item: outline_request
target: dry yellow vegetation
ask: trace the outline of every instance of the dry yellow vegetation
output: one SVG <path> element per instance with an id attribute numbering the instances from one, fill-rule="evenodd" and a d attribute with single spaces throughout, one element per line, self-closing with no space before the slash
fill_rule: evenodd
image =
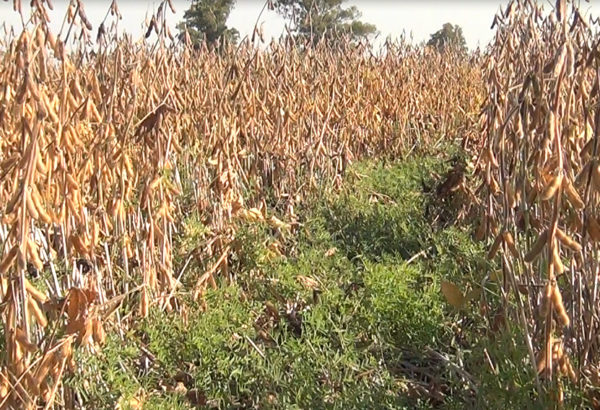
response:
<path id="1" fill-rule="evenodd" d="M 594 390 L 598 380 L 598 243 L 600 236 L 597 219 L 599 199 L 598 136 L 600 117 L 598 98 L 599 77 L 596 27 L 597 21 L 584 17 L 572 3 L 558 0 L 552 13 L 544 12 L 539 3 L 528 1 L 513 1 L 493 21 L 498 30 L 483 64 L 487 98 L 481 120 L 483 135 L 476 173 L 481 177 L 480 192 L 483 198 L 481 230 L 494 239 L 494 250 L 499 251 L 503 280 L 504 309 L 525 331 L 532 365 L 539 375 L 538 387 L 545 383 L 554 391 L 556 400 L 562 401 L 564 380 L 568 378 L 589 390 L 593 405 L 598 407 L 600 398 Z"/>
<path id="2" fill-rule="evenodd" d="M 350 162 L 367 157 L 395 157 L 408 153 L 416 145 L 435 144 L 439 139 L 463 138 L 466 146 L 475 142 L 475 124 L 482 99 L 478 61 L 401 44 L 390 44 L 377 56 L 366 45 L 343 43 L 336 48 L 306 46 L 283 41 L 262 48 L 248 42 L 217 52 L 170 38 L 164 26 L 168 3 L 163 1 L 149 28 L 160 34 L 156 43 L 137 43 L 116 37 L 109 25 L 119 7 L 113 1 L 111 17 L 93 34 L 82 1 L 72 1 L 67 17 L 68 34 L 55 35 L 47 27 L 47 1 L 33 1 L 31 18 L 21 34 L 5 36 L 0 62 L 0 196 L 2 203 L 0 282 L 6 354 L 0 366 L 0 405 L 27 408 L 64 402 L 66 388 L 61 382 L 66 373 L 75 370 L 74 348 L 100 349 L 106 333 L 125 328 L 152 309 L 183 310 L 176 291 L 180 284 L 173 267 L 173 240 L 187 214 L 198 213 L 213 234 L 194 256 L 216 255 L 216 263 L 201 277 L 193 291 L 200 299 L 206 286 L 216 286 L 215 275 L 228 273 L 228 256 L 236 240 L 233 219 L 266 220 L 278 231 L 292 230 L 295 220 L 294 207 L 320 183 L 335 189 Z M 267 215 L 265 202 L 270 195 L 284 203 L 280 216 Z M 41 271 L 48 272 L 45 288 L 37 289 L 30 280 Z M 124 299 L 137 304 L 134 313 L 121 317 L 119 309 Z M 15 9 L 29 8 L 14 0 Z"/>
<path id="3" fill-rule="evenodd" d="M 229 259 L 236 246 L 236 220 L 265 223 L 282 236 L 293 235 L 298 225 L 295 210 L 318 186 L 336 190 L 351 162 L 366 158 L 399 158 L 420 147 L 454 139 L 473 155 L 477 189 L 465 188 L 481 218 L 475 237 L 489 241 L 488 258 L 498 262 L 502 273 L 481 273 L 499 278 L 502 308 L 494 317 L 510 318 L 523 329 L 538 389 L 549 388 L 560 403 L 567 378 L 585 390 L 593 404 L 599 406 L 599 320 L 600 172 L 598 135 L 600 131 L 600 78 L 597 21 L 585 18 L 567 0 L 559 0 L 550 14 L 534 1 L 514 0 L 493 19 L 497 34 L 484 54 L 468 56 L 389 42 L 376 55 L 370 45 L 342 42 L 335 46 L 299 44 L 290 39 L 261 46 L 249 40 L 217 51 L 171 36 L 165 24 L 169 3 L 163 0 L 148 29 L 159 36 L 153 44 L 117 37 L 111 22 L 119 13 L 116 1 L 102 26 L 93 34 L 82 1 L 76 0 L 69 7 L 66 33 L 54 34 L 48 29 L 48 1 L 32 1 L 32 17 L 19 35 L 7 34 L 0 44 L 0 239 L 0 293 L 5 352 L 0 363 L 0 406 L 27 408 L 64 404 L 68 389 L 61 380 L 77 368 L 74 349 L 101 349 L 107 333 L 123 330 L 155 308 L 185 315 L 185 306 L 178 293 L 182 284 L 174 265 L 174 241 L 189 214 L 198 215 L 211 234 L 189 257 L 213 262 L 190 291 L 201 304 L 207 286 L 217 287 L 216 275 L 229 275 Z M 458 310 L 480 296 L 464 295 L 457 285 L 444 280 L 441 291 Z M 444 194 L 469 184 L 461 167 L 442 189 Z M 279 241 L 267 245 L 273 256 L 283 253 Z M 315 280 L 304 276 L 298 278 L 306 288 L 315 288 Z M 484 297 L 479 298 L 482 313 L 489 311 Z M 277 201 L 277 216 L 266 201 Z M 47 281 L 31 282 L 42 271 Z M 122 315 L 123 302 L 134 308 Z M 15 10 L 26 8 L 14 0 Z"/>

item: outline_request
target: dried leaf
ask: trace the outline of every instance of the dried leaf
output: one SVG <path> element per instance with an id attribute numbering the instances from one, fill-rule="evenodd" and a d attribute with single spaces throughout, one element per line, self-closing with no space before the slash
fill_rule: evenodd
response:
<path id="1" fill-rule="evenodd" d="M 448 281 L 442 281 L 441 286 L 442 292 L 448 303 L 454 307 L 458 309 L 462 308 L 465 302 L 465 298 L 459 288 L 454 284 Z"/>

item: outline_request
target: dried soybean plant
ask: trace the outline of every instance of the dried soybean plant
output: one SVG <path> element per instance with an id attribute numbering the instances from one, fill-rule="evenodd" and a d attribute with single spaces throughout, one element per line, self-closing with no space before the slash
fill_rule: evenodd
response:
<path id="1" fill-rule="evenodd" d="M 163 1 L 149 23 L 146 42 L 135 43 L 115 33 L 120 12 L 114 0 L 94 39 L 82 0 L 71 0 L 62 30 L 57 36 L 48 29 L 49 1 L 35 0 L 20 35 L 6 38 L 0 58 L 0 195 L 3 205 L 0 211 L 0 298 L 6 352 L 0 364 L 0 407 L 73 406 L 72 392 L 60 382 L 65 373 L 79 371 L 73 356 L 73 348 L 99 349 L 107 331 L 121 331 L 152 309 L 181 310 L 179 290 L 183 268 L 175 266 L 176 240 L 187 216 L 198 213 L 213 234 L 198 246 L 197 266 L 206 270 L 196 278 L 196 289 L 187 289 L 201 296 L 207 286 L 217 286 L 216 275 L 226 273 L 238 218 L 269 223 L 276 229 L 287 230 L 295 217 L 294 206 L 319 183 L 334 189 L 350 162 L 359 158 L 403 155 L 416 145 L 463 136 L 472 130 L 481 96 L 478 66 L 460 56 L 416 48 L 403 43 L 390 44 L 376 56 L 368 45 L 344 43 L 332 48 L 321 44 L 302 47 L 286 41 L 274 42 L 262 48 L 250 42 L 217 50 L 189 45 L 189 38 L 168 40 L 167 9 L 173 10 L 170 1 Z M 24 15 L 24 8 L 15 0 L 13 7 Z M 266 200 L 272 202 L 267 215 Z"/>
<path id="2" fill-rule="evenodd" d="M 559 0 L 552 12 L 547 13 L 534 1 L 516 0 L 494 18 L 495 38 L 487 52 L 484 71 L 487 98 L 482 117 L 484 137 L 477 170 L 483 181 L 480 190 L 487 197 L 478 234 L 482 236 L 487 232 L 493 240 L 488 257 L 500 259 L 503 278 L 502 293 L 507 314 L 515 316 L 525 332 L 533 366 L 542 381 L 546 379 L 557 401 L 562 401 L 564 377 L 576 382 L 594 375 L 597 384 L 599 343 L 598 334 L 598 244 L 600 240 L 598 213 L 600 178 L 597 141 L 600 128 L 600 112 L 598 97 L 600 61 L 597 50 L 598 38 L 591 29 L 597 22 L 586 20 L 575 5 Z"/>

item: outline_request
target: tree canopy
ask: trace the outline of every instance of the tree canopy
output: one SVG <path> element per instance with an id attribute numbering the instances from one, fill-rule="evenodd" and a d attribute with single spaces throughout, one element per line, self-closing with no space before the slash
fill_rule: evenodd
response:
<path id="1" fill-rule="evenodd" d="M 187 28 L 193 43 L 197 44 L 204 38 L 208 44 L 215 46 L 228 41 L 238 41 L 239 33 L 236 29 L 227 27 L 226 23 L 230 13 L 235 4 L 235 0 L 193 0 L 189 9 L 184 12 L 184 21 L 177 26 L 182 34 Z"/>
<path id="2" fill-rule="evenodd" d="M 441 29 L 431 35 L 427 45 L 435 47 L 441 52 L 442 52 L 450 48 L 463 52 L 467 51 L 466 41 L 463 35 L 462 28 L 458 25 L 453 25 L 450 23 L 445 23 Z"/>
<path id="3" fill-rule="evenodd" d="M 273 6 L 285 19 L 291 22 L 291 30 L 294 35 L 318 42 L 322 39 L 333 41 L 345 35 L 349 35 L 354 40 L 367 37 L 377 32 L 376 26 L 359 20 L 361 14 L 355 6 L 343 8 L 342 4 L 346 0 L 273 0 Z"/>

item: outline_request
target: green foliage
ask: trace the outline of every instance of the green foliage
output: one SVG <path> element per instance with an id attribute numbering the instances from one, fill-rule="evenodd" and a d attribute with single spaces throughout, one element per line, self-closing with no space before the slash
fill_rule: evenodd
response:
<path id="1" fill-rule="evenodd" d="M 466 42 L 464 37 L 462 29 L 460 26 L 449 23 L 445 23 L 441 29 L 431 35 L 427 45 L 437 48 L 441 52 L 451 49 L 461 52 L 466 52 L 467 50 Z"/>
<path id="2" fill-rule="evenodd" d="M 432 241 L 432 252 L 433 258 L 429 261 L 436 264 L 431 269 L 438 269 L 448 275 L 444 279 L 453 279 L 457 278 L 461 279 L 466 283 L 478 283 L 481 279 L 482 272 L 484 272 L 490 268 L 490 263 L 485 256 L 485 248 L 482 243 L 474 242 L 468 229 L 452 226 L 438 232 L 434 237 Z"/>
<path id="3" fill-rule="evenodd" d="M 431 234 L 432 228 L 426 217 L 425 212 L 429 200 L 427 194 L 422 191 L 423 185 L 432 185 L 432 172 L 443 172 L 445 165 L 439 161 L 429 158 L 418 158 L 390 166 L 366 164 L 356 168 L 357 173 L 365 176 L 354 184 L 350 184 L 342 193 L 328 204 L 324 211 L 332 236 L 346 252 L 349 258 L 364 255 L 379 257 L 385 254 L 397 254 L 407 259 L 424 249 L 426 240 Z"/>
<path id="4" fill-rule="evenodd" d="M 276 10 L 291 22 L 293 33 L 297 36 L 317 42 L 323 39 L 329 42 L 335 41 L 341 37 L 347 35 L 354 40 L 367 37 L 377 32 L 375 25 L 359 21 L 361 14 L 355 6 L 347 7 L 342 7 L 343 0 L 273 0 Z"/>
<path id="5" fill-rule="evenodd" d="M 85 356 L 84 366 L 69 381 L 86 404 L 101 409 L 112 403 L 142 396 L 145 408 L 188 408 L 193 405 L 184 393 L 174 391 L 175 375 L 183 371 L 191 376 L 185 388 L 197 390 L 211 408 L 530 408 L 535 395 L 535 386 L 522 336 L 513 325 L 492 331 L 479 311 L 478 299 L 471 300 L 460 312 L 448 305 L 440 292 L 440 281 L 450 280 L 466 293 L 478 285 L 489 268 L 483 246 L 472 241 L 468 227 L 435 225 L 425 210 L 440 205 L 432 189 L 435 174 L 443 174 L 451 165 L 438 157 L 424 156 L 386 165 L 366 163 L 356 165 L 347 178 L 343 192 L 316 200 L 301 210 L 302 228 L 295 239 L 286 241 L 287 256 L 273 256 L 266 245 L 278 236 L 266 223 L 242 223 L 237 232 L 237 245 L 230 266 L 236 277 L 233 285 L 221 277 L 218 289 L 205 293 L 206 311 L 184 294 L 178 295 L 188 308 L 187 318 L 152 310 L 150 316 L 122 339 L 114 332 L 99 354 L 79 353 Z M 185 254 L 205 236 L 205 227 L 196 217 L 189 217 L 179 243 Z M 499 292 L 496 284 L 487 284 L 483 290 L 491 307 Z M 441 395 L 422 394 L 417 385 Z"/>
<path id="6" fill-rule="evenodd" d="M 234 28 L 228 28 L 226 24 L 229 15 L 235 4 L 235 0 L 193 0 L 189 9 L 184 12 L 184 21 L 179 24 L 178 28 L 182 34 L 187 30 L 194 44 L 198 44 L 204 39 L 209 45 L 218 46 L 226 42 L 236 42 L 239 36 L 239 32 Z"/>
<path id="7" fill-rule="evenodd" d="M 147 391 L 155 390 L 162 375 L 154 368 L 147 369 L 145 365 L 148 358 L 140 348 L 141 344 L 137 344 L 137 334 L 131 331 L 121 339 L 117 333 L 110 333 L 102 349 L 96 354 L 90 352 L 76 351 L 81 366 L 78 371 L 66 379 L 66 384 L 74 390 L 76 400 L 80 405 L 84 404 L 86 408 L 114 408 L 117 402 L 124 408 L 130 408 L 133 400 L 144 400 Z M 186 408 L 183 398 L 168 394 L 162 394 L 145 398 L 152 409 L 173 409 Z M 169 327 L 170 323 L 163 323 L 165 330 Z"/>
<path id="8" fill-rule="evenodd" d="M 405 350 L 421 349 L 425 346 L 435 346 L 444 333 L 440 325 L 443 320 L 443 306 L 438 289 L 434 284 L 434 279 L 417 264 L 408 265 L 404 262 L 391 259 L 381 263 L 374 263 L 368 262 L 365 267 L 364 277 L 366 293 L 368 297 L 365 308 L 370 312 L 368 317 L 371 321 L 371 325 L 384 342 Z"/>
<path id="9" fill-rule="evenodd" d="M 536 403 L 539 398 L 535 392 L 535 378 L 528 360 L 527 349 L 523 336 L 517 326 L 513 324 L 508 324 L 507 328 L 500 332 L 496 332 L 493 337 L 493 341 L 483 340 L 477 344 L 473 350 L 473 354 L 469 358 L 469 367 L 473 369 L 480 382 L 480 394 L 477 398 L 477 408 L 534 408 L 539 409 L 553 407 L 548 403 Z M 494 365 L 494 369 L 490 369 L 490 362 Z"/>

